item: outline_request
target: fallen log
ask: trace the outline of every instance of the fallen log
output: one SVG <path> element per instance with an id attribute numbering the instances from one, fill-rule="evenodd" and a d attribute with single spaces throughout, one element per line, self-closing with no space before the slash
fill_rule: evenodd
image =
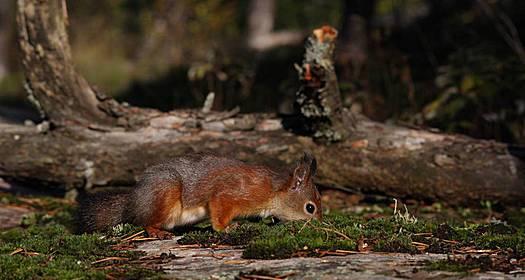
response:
<path id="1" fill-rule="evenodd" d="M 133 185 L 136 175 L 153 163 L 175 156 L 197 152 L 210 152 L 230 155 L 243 160 L 275 164 L 289 164 L 296 160 L 304 150 L 309 150 L 318 158 L 318 183 L 327 186 L 336 185 L 367 193 L 377 193 L 399 198 L 412 198 L 458 204 L 478 205 L 483 199 L 510 205 L 523 205 L 525 198 L 523 163 L 508 153 L 506 145 L 490 141 L 482 141 L 456 135 L 445 135 L 424 131 L 385 125 L 362 119 L 357 122 L 354 137 L 345 141 L 328 145 L 318 144 L 308 137 L 298 136 L 267 124 L 279 122 L 261 118 L 252 130 L 213 131 L 195 128 L 185 132 L 174 129 L 150 126 L 136 131 L 99 131 L 81 127 L 68 127 L 40 133 L 37 128 L 11 125 L 0 125 L 0 176 L 17 180 L 34 181 L 71 188 L 78 187 Z M 235 121 L 227 118 L 226 123 Z"/>

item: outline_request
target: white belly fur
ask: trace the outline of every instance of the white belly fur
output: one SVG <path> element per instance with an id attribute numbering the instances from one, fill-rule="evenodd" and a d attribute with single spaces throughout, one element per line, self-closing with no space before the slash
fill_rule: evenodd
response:
<path id="1" fill-rule="evenodd" d="M 208 216 L 208 212 L 206 208 L 204 207 L 194 207 L 196 208 L 184 209 L 182 213 L 180 219 L 180 223 L 183 224 L 189 224 L 194 223 L 200 221 L 204 219 Z"/>
<path id="2" fill-rule="evenodd" d="M 198 222 L 204 219 L 208 216 L 208 212 L 206 207 L 197 207 L 186 209 L 182 209 L 179 207 L 174 207 L 174 208 L 166 223 L 165 223 L 163 227 L 169 230 L 176 226 L 191 224 Z"/>
<path id="3" fill-rule="evenodd" d="M 261 218 L 265 218 L 271 216 L 272 214 L 271 210 L 265 209 L 266 210 L 262 210 L 259 214 L 259 215 Z"/>

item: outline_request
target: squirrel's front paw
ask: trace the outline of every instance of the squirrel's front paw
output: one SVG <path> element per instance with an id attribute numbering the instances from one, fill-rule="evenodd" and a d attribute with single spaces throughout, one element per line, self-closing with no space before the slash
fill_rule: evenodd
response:
<path id="1" fill-rule="evenodd" d="M 153 227 L 145 227 L 145 229 L 149 237 L 156 238 L 161 239 L 159 240 L 171 239 L 174 237 L 173 233 L 157 228 Z"/>

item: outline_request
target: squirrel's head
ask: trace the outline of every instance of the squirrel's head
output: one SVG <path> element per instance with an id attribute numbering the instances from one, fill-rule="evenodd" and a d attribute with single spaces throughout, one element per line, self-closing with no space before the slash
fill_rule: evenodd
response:
<path id="1" fill-rule="evenodd" d="M 276 209 L 274 209 L 273 213 L 277 218 L 285 220 L 299 220 L 316 219 L 321 220 L 322 218 L 321 197 L 313 181 L 317 167 L 315 158 L 310 153 L 305 153 L 302 159 L 296 165 L 291 174 L 289 179 L 280 189 L 276 198 Z"/>

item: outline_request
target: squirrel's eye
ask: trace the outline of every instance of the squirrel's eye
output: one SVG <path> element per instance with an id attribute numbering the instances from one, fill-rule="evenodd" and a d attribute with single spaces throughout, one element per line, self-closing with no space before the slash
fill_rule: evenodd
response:
<path id="1" fill-rule="evenodd" d="M 305 210 L 310 214 L 314 214 L 316 208 L 314 204 L 310 203 L 307 203 L 305 206 Z"/>

